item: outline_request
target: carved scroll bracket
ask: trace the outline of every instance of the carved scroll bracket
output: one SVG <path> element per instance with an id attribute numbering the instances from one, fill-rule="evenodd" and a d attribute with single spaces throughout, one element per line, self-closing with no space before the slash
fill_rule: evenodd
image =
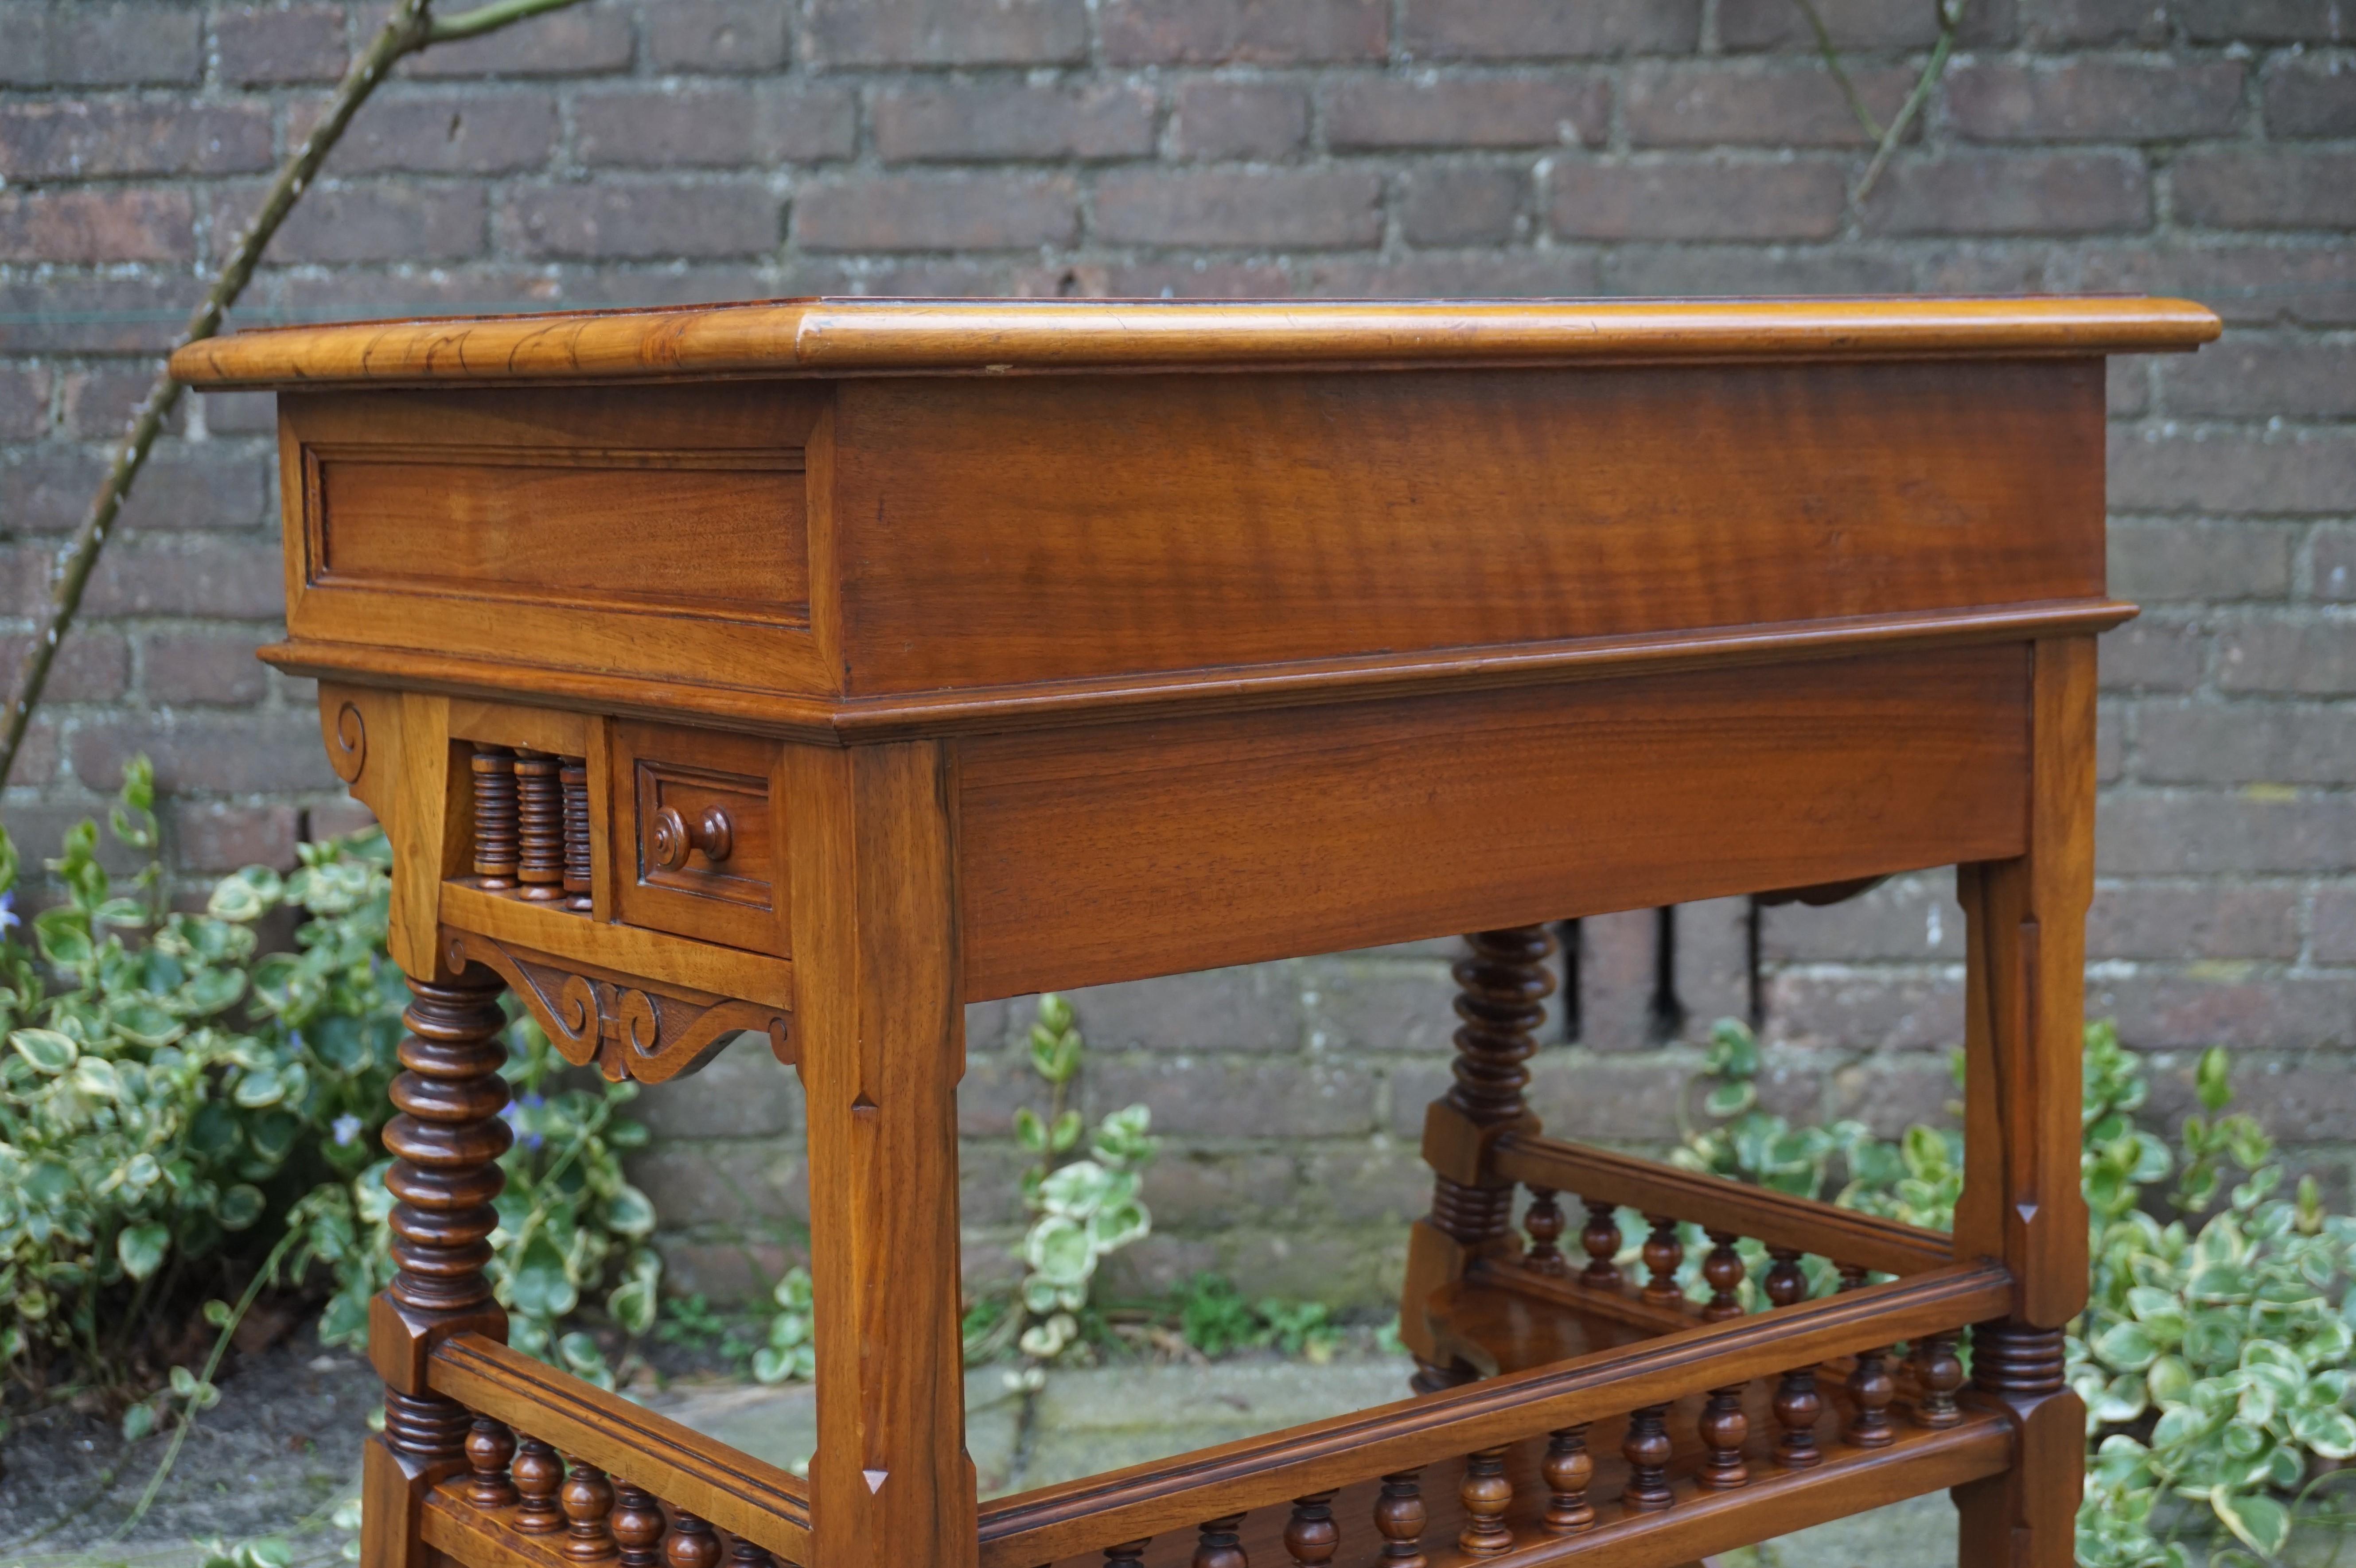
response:
<path id="1" fill-rule="evenodd" d="M 471 960 L 489 966 L 504 977 L 565 1060 L 578 1065 L 594 1064 L 608 1081 L 663 1082 L 700 1069 L 739 1030 L 763 1033 L 780 1061 L 792 1061 L 788 1013 L 775 1007 L 654 984 L 573 960 L 505 944 L 478 933 L 444 928 L 448 961 L 456 969 Z"/>

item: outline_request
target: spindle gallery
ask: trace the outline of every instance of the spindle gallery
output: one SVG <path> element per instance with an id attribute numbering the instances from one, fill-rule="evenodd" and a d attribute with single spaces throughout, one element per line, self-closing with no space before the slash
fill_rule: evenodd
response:
<path id="1" fill-rule="evenodd" d="M 2062 1381 L 2062 1334 L 2086 1288 L 2077 1120 L 2083 919 L 2090 896 L 2095 635 L 2133 613 L 2104 582 L 2104 355 L 2195 348 L 2218 323 L 2183 302 L 2114 298 L 1949 302 L 1239 304 L 826 301 L 246 332 L 183 348 L 173 369 L 193 386 L 279 391 L 289 636 L 263 656 L 317 682 L 325 744 L 394 845 L 391 951 L 415 992 L 390 1129 L 399 1273 L 370 1320 L 388 1418 L 367 1451 L 363 1559 L 372 1568 L 1312 1568 L 1672 1564 L 1911 1496 L 1952 1489 L 1968 1564 L 2063 1568 L 2079 1491 L 2083 1408 Z M 1430 1212 L 1411 1228 L 1400 1323 L 1418 1371 L 1396 1403 L 984 1503 L 963 1448 L 956 1117 L 964 1002 L 1462 933 L 1453 1083 L 1426 1115 Z M 1741 893 L 1830 901 L 1896 871 L 1953 865 L 1968 920 L 1965 1186 L 1951 1236 L 1547 1137 L 1525 1093 L 1558 919 Z M 653 1083 L 692 1070 L 739 1031 L 761 1032 L 808 1101 L 818 1444 L 806 1482 L 511 1350 L 484 1271 L 499 1179 L 503 987 L 573 1061 Z"/>

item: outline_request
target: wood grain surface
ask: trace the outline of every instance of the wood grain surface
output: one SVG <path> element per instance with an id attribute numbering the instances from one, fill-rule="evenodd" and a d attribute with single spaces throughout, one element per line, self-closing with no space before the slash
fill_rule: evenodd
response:
<path id="1" fill-rule="evenodd" d="M 1310 722 L 1295 712 L 1247 713 L 971 739 L 959 742 L 959 880 L 965 988 L 969 1000 L 1329 951 L 2018 853 L 2026 830 L 2029 656 L 2016 645 L 1329 707 Z"/>
<path id="2" fill-rule="evenodd" d="M 1660 301 L 975 301 L 820 298 L 671 308 L 385 322 L 242 332 L 183 347 L 170 361 L 174 375 L 196 387 L 548 381 L 945 371 L 1001 375 L 1045 368 L 1204 368 L 1338 364 L 1579 362 L 1706 358 L 2076 355 L 2190 349 L 2219 333 L 2214 314 L 2179 299 L 2089 298 Z"/>
<path id="3" fill-rule="evenodd" d="M 1741 626 L 2098 597 L 2103 592 L 2103 368 L 2084 362 L 1733 367 L 1305 376 L 863 381 L 842 386 L 833 431 L 845 694 L 857 696 Z"/>

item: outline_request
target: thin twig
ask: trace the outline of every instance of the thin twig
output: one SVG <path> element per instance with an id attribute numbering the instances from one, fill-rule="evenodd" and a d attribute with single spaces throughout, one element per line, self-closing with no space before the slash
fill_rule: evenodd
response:
<path id="1" fill-rule="evenodd" d="M 577 4 L 580 0 L 497 0 L 491 3 L 450 17 L 433 20 L 423 45 L 454 41 L 484 35 L 532 16 Z"/>
<path id="2" fill-rule="evenodd" d="M 210 1388 L 235 1333 L 265 1285 L 274 1280 L 280 1263 L 303 1232 L 291 1227 L 274 1246 L 249 1283 L 231 1314 L 221 1325 L 220 1331 L 193 1389 L 184 1399 L 179 1420 L 169 1446 L 130 1513 L 111 1539 L 121 1539 L 145 1515 L 170 1473 L 193 1426 L 205 1392 Z"/>
<path id="3" fill-rule="evenodd" d="M 434 43 L 482 36 L 533 16 L 578 4 L 580 0 L 499 0 L 438 21 L 431 14 L 431 0 L 397 0 L 384 24 L 342 80 L 324 115 L 294 155 L 281 167 L 263 202 L 182 333 L 181 345 L 212 337 L 250 281 L 268 244 L 310 185 L 356 113 L 401 59 Z M 0 741 L 0 788 L 6 785 L 59 647 L 77 616 L 90 577 L 155 439 L 179 402 L 184 386 L 166 370 L 158 373 L 118 450 L 88 513 L 53 568 L 48 614 L 20 664 Z"/>
<path id="4" fill-rule="evenodd" d="M 1846 69 L 1827 27 L 1813 0 L 1794 0 L 1813 31 L 1821 58 L 1844 96 L 1848 107 L 1869 137 L 1878 143 L 1885 137 L 1885 131 L 1872 113 Z"/>
<path id="5" fill-rule="evenodd" d="M 1960 18 L 1960 0 L 1939 5 L 1941 30 L 1932 53 L 1912 92 L 1887 129 L 1851 199 L 1859 208 L 1943 75 L 1953 48 Z"/>

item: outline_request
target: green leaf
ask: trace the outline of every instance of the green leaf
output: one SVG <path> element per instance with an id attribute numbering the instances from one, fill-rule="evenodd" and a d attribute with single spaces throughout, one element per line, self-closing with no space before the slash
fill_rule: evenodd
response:
<path id="1" fill-rule="evenodd" d="M 259 1188 L 249 1183 L 239 1183 L 225 1189 L 213 1206 L 213 1215 L 226 1232 L 239 1232 L 248 1228 L 261 1219 L 266 1206 L 266 1198 Z"/>
<path id="2" fill-rule="evenodd" d="M 2325 1458 L 2339 1460 L 2356 1456 L 2356 1417 L 2337 1408 L 2297 1411 L 2291 1418 L 2292 1435 L 2300 1445 Z"/>
<path id="3" fill-rule="evenodd" d="M 97 1099 L 112 1100 L 120 1095 L 121 1083 L 113 1063 L 101 1057 L 83 1056 L 75 1062 L 70 1080 L 78 1091 Z"/>
<path id="4" fill-rule="evenodd" d="M 1748 1079 L 1755 1076 L 1759 1066 L 1759 1051 L 1753 1032 L 1739 1019 L 1725 1017 L 1712 1025 L 1704 1072 L 1716 1078 Z"/>
<path id="5" fill-rule="evenodd" d="M 2205 1109 L 2213 1114 L 2222 1109 L 2232 1099 L 2230 1059 L 2223 1047 L 2211 1047 L 2203 1052 L 2196 1070 L 2196 1086 L 2198 1097 Z"/>
<path id="6" fill-rule="evenodd" d="M 1084 1283 L 1093 1272 L 1096 1253 L 1084 1224 L 1069 1217 L 1051 1214 L 1035 1224 L 1024 1239 L 1025 1262 L 1043 1277 L 1057 1285 Z"/>
<path id="7" fill-rule="evenodd" d="M 138 927 L 146 924 L 148 911 L 137 901 L 124 896 L 104 900 L 90 915 L 94 924 L 122 927 Z"/>
<path id="8" fill-rule="evenodd" d="M 2209 1499 L 2217 1516 L 2235 1535 L 2263 1557 L 2276 1557 L 2288 1537 L 2292 1519 L 2286 1506 L 2271 1498 L 2233 1492 L 2222 1486 L 2212 1489 Z"/>
<path id="9" fill-rule="evenodd" d="M 1704 1099 L 1704 1112 L 1714 1119 L 1730 1119 L 1751 1108 L 1757 1099 L 1756 1084 L 1747 1079 L 1717 1083 Z"/>
<path id="10" fill-rule="evenodd" d="M 1039 1115 L 1029 1106 L 1018 1107 L 1014 1115 L 1013 1131 L 1018 1145 L 1028 1153 L 1040 1154 L 1047 1153 L 1047 1137 L 1044 1126 Z"/>
<path id="11" fill-rule="evenodd" d="M 156 1424 L 156 1413 L 152 1404 L 144 1402 L 133 1405 L 124 1412 L 122 1424 L 122 1435 L 125 1443 L 135 1442 L 152 1433 Z"/>
<path id="12" fill-rule="evenodd" d="M 2193 1381 L 2192 1371 L 2180 1355 L 2169 1354 L 2158 1357 L 2145 1373 L 2147 1389 L 2153 1402 L 2165 1407 L 2181 1404 L 2189 1396 Z"/>
<path id="13" fill-rule="evenodd" d="M 287 1084 L 277 1070 L 272 1067 L 248 1069 L 240 1077 L 232 1095 L 235 1104 L 247 1109 L 263 1108 L 278 1104 L 287 1095 Z"/>
<path id="14" fill-rule="evenodd" d="M 241 923 L 254 920 L 273 907 L 284 897 L 284 882 L 276 871 L 262 867 L 250 867 L 226 877 L 217 884 L 209 900 L 207 912 L 217 920 Z"/>
<path id="15" fill-rule="evenodd" d="M 626 1182 L 622 1182 L 607 1201 L 605 1217 L 605 1228 L 619 1236 L 634 1239 L 651 1233 L 657 1222 L 656 1211 L 650 1200 L 639 1189 Z"/>
<path id="16" fill-rule="evenodd" d="M 164 1261 L 170 1244 L 170 1232 L 164 1225 L 153 1222 L 126 1228 L 117 1235 L 117 1255 L 126 1274 L 134 1280 L 143 1280 L 153 1275 Z"/>
<path id="17" fill-rule="evenodd" d="M 1133 1199 L 1107 1206 L 1088 1218 L 1087 1225 L 1092 1247 L 1100 1254 L 1110 1253 L 1141 1239 L 1151 1232 L 1151 1217 L 1146 1206 Z"/>
<path id="18" fill-rule="evenodd" d="M 2095 1339 L 2090 1347 L 2094 1354 L 2113 1369 L 2123 1371 L 2139 1371 L 2150 1366 L 2159 1354 L 2159 1349 L 2147 1330 L 2138 1323 L 2123 1322 L 2114 1325 Z"/>
<path id="19" fill-rule="evenodd" d="M 91 963 L 95 954 L 88 930 L 82 925 L 80 911 L 61 907 L 41 912 L 33 922 L 37 945 L 49 963 L 72 969 Z"/>
<path id="20" fill-rule="evenodd" d="M 240 1545 L 239 1553 L 242 1560 L 241 1568 L 288 1568 L 293 1560 L 292 1547 L 284 1539 L 270 1535 Z"/>
<path id="21" fill-rule="evenodd" d="M 547 1239 L 545 1232 L 534 1236 L 508 1282 L 514 1308 L 533 1317 L 557 1320 L 570 1314 L 578 1304 L 578 1290 L 566 1271 L 564 1255 Z"/>
<path id="22" fill-rule="evenodd" d="M 9 1035 L 10 1043 L 22 1058 L 37 1072 L 51 1076 L 62 1073 L 73 1065 L 79 1053 L 75 1041 L 68 1035 L 48 1029 L 19 1029 Z"/>
<path id="23" fill-rule="evenodd" d="M 145 1001 L 114 1009 L 112 1020 L 116 1030 L 135 1044 L 152 1050 L 170 1044 L 182 1038 L 187 1030 L 185 1022 L 159 1006 Z"/>
<path id="24" fill-rule="evenodd" d="M 657 1284 L 657 1277 L 633 1277 L 616 1288 L 607 1297 L 607 1313 L 628 1333 L 635 1336 L 646 1333 L 654 1324 L 658 1305 Z"/>
<path id="25" fill-rule="evenodd" d="M 1068 1152 L 1078 1141 L 1085 1125 L 1078 1110 L 1066 1110 L 1055 1121 L 1049 1134 L 1049 1151 L 1058 1154 Z"/>

